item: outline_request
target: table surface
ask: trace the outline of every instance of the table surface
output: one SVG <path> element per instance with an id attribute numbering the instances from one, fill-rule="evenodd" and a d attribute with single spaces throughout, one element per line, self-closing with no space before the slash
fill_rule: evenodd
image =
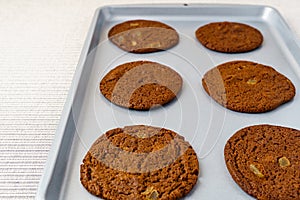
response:
<path id="1" fill-rule="evenodd" d="M 125 2 L 114 0 L 57 0 L 47 1 L 29 0 L 25 1 L 19 0 L 6 1 L 0 0 L 0 105 L 0 199 L 34 199 L 37 189 L 60 117 L 76 67 L 90 23 L 96 8 L 104 5 L 121 4 Z M 281 0 L 253 0 L 243 1 L 239 0 L 183 1 L 154 0 L 150 1 L 140 0 L 130 0 L 126 3 L 230 3 L 264 5 L 268 5 L 278 9 L 298 38 L 300 38 L 300 0 L 285 1 Z"/>

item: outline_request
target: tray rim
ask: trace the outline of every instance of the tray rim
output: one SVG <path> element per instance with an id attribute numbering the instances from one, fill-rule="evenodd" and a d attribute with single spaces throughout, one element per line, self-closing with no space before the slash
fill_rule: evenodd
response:
<path id="1" fill-rule="evenodd" d="M 36 199 L 38 200 L 42 200 L 46 199 L 46 195 L 48 187 L 50 183 L 51 179 L 60 150 L 61 149 L 62 141 L 67 123 L 70 117 L 72 117 L 72 107 L 76 93 L 75 91 L 78 87 L 85 62 L 87 56 L 89 51 L 89 47 L 91 42 L 98 17 L 99 13 L 101 9 L 99 7 L 95 12 L 91 22 L 91 24 L 88 30 L 84 44 L 82 48 L 73 78 L 63 109 L 61 115 L 60 120 L 56 129 L 55 133 L 45 166 L 41 177 L 37 192 Z"/>
<path id="2" fill-rule="evenodd" d="M 65 103 L 63 107 L 58 125 L 56 129 L 48 155 L 37 190 L 36 196 L 35 200 L 46 200 L 46 196 L 51 179 L 54 172 L 58 157 L 62 147 L 62 142 L 66 127 L 69 120 L 73 120 L 72 115 L 72 107 L 77 91 L 78 86 L 83 72 L 86 59 L 90 50 L 90 47 L 99 16 L 100 12 L 106 10 L 117 8 L 123 9 L 126 8 L 154 8 L 152 9 L 161 8 L 168 8 L 191 7 L 197 8 L 198 7 L 206 7 L 211 8 L 222 7 L 233 8 L 231 7 L 239 8 L 237 7 L 250 8 L 255 8 L 266 9 L 276 14 L 279 18 L 282 25 L 287 29 L 284 31 L 288 32 L 290 37 L 293 41 L 296 47 L 287 47 L 293 55 L 293 57 L 300 66 L 300 57 L 294 56 L 293 52 L 291 48 L 296 48 L 300 49 L 300 40 L 295 33 L 288 24 L 285 19 L 277 9 L 273 6 L 260 4 L 260 5 L 251 4 L 233 3 L 165 3 L 161 4 L 157 3 L 152 4 L 146 3 L 137 3 L 135 4 L 115 4 L 101 6 L 96 9 L 92 18 L 79 58 L 73 78 Z"/>

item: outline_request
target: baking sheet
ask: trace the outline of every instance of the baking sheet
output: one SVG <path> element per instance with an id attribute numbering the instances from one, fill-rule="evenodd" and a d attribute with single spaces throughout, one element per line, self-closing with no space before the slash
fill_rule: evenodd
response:
<path id="1" fill-rule="evenodd" d="M 212 100 L 205 92 L 201 85 L 201 79 L 204 73 L 216 65 L 233 60 L 248 60 L 272 66 L 278 71 L 288 77 L 294 84 L 297 90 L 300 83 L 300 49 L 293 34 L 279 13 L 272 8 L 263 6 L 235 5 L 178 4 L 174 5 L 141 5 L 111 6 L 100 8 L 96 11 L 77 69 L 69 95 L 61 119 L 38 192 L 37 199 L 100 199 L 88 193 L 81 184 L 79 178 L 79 167 L 85 154 L 94 141 L 103 133 L 113 128 L 136 124 L 143 124 L 162 127 L 173 130 L 182 135 L 189 141 L 197 153 L 200 164 L 200 174 L 198 182 L 194 189 L 185 199 L 219 199 L 221 195 L 223 199 L 253 199 L 239 188 L 231 178 L 226 168 L 223 155 L 223 148 L 228 138 L 236 131 L 246 126 L 263 123 L 280 125 L 300 129 L 300 121 L 298 115 L 300 109 L 299 96 L 297 92 L 294 100 L 268 113 L 254 114 L 238 113 L 224 108 Z M 107 101 L 99 92 L 99 82 L 106 73 L 117 65 L 134 60 L 149 60 L 164 64 L 173 68 L 182 76 L 184 81 L 182 91 L 175 101 L 165 106 L 145 112 L 129 110 L 116 106 Z M 145 19 L 161 21 L 175 28 L 180 35 L 180 41 L 178 45 L 167 51 L 148 54 L 132 54 L 124 52 L 107 40 L 107 34 L 109 29 L 116 24 L 130 19 Z M 194 35 L 197 28 L 207 23 L 217 21 L 234 21 L 248 24 L 260 30 L 264 36 L 264 41 L 262 47 L 252 52 L 235 54 L 227 54 L 210 51 L 203 47 L 196 39 Z"/>

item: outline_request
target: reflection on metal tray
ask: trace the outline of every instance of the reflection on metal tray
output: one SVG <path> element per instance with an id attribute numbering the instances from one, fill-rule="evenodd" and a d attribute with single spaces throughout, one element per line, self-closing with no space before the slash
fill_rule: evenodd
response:
<path id="1" fill-rule="evenodd" d="M 237 186 L 231 178 L 226 168 L 223 155 L 223 148 L 228 138 L 236 131 L 245 126 L 264 123 L 281 125 L 300 129 L 298 114 L 300 109 L 298 92 L 293 100 L 271 112 L 260 114 L 248 114 L 233 112 L 222 107 L 208 97 L 201 85 L 201 78 L 206 71 L 218 64 L 233 60 L 249 60 L 272 66 L 278 71 L 288 77 L 296 87 L 300 85 L 300 49 L 293 34 L 279 13 L 272 8 L 263 6 L 237 5 L 208 5 L 204 4 L 188 5 L 176 5 L 137 5 L 111 6 L 99 8 L 96 13 L 89 31 L 61 119 L 38 192 L 37 199 L 65 199 L 98 199 L 87 192 L 82 186 L 79 179 L 79 167 L 85 154 L 94 141 L 103 133 L 112 128 L 135 124 L 143 124 L 163 127 L 173 130 L 182 135 L 190 142 L 197 153 L 200 163 L 200 172 L 199 181 L 194 189 L 185 199 L 219 199 L 220 195 L 224 199 L 253 199 Z M 182 91 L 177 100 L 166 106 L 146 112 L 128 110 L 114 105 L 107 101 L 99 92 L 99 83 L 102 77 L 111 69 L 119 64 L 135 60 L 149 60 L 162 63 L 173 68 L 182 76 L 184 81 Z M 131 19 L 147 19 L 161 21 L 175 28 L 180 33 L 180 41 L 178 45 L 167 51 L 148 54 L 134 54 L 126 53 L 107 40 L 107 32 L 113 25 Z M 245 23 L 255 27 L 261 31 L 264 36 L 263 46 L 252 52 L 236 54 L 227 54 L 215 52 L 206 49 L 195 39 L 195 31 L 198 27 L 207 23 L 218 21 L 232 21 Z"/>

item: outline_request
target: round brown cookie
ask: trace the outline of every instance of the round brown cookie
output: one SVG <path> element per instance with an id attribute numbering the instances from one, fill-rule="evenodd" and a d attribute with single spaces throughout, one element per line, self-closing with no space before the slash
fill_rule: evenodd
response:
<path id="1" fill-rule="evenodd" d="M 248 25 L 240 23 L 232 22 L 216 22 L 205 25 L 201 27 L 196 30 L 196 37 L 202 45 L 209 49 L 220 52 L 229 53 L 234 53 L 245 52 L 253 50 L 257 48 L 262 44 L 263 40 L 263 35 L 256 29 Z"/>
<path id="2" fill-rule="evenodd" d="M 272 110 L 289 101 L 295 96 L 295 88 L 291 81 L 283 75 L 278 72 L 271 67 L 256 63 L 247 61 L 232 61 L 220 65 L 208 71 L 204 76 L 202 80 L 202 84 L 205 90 L 216 102 L 229 109 L 240 112 L 253 113 L 258 113 Z"/>
<path id="3" fill-rule="evenodd" d="M 183 137 L 172 131 L 167 129 L 140 125 L 135 125 L 122 128 L 118 128 L 108 131 L 96 140 L 87 153 L 80 168 L 80 179 L 83 186 L 92 194 L 104 199 L 119 200 L 131 199 L 152 200 L 160 199 L 165 200 L 178 199 L 188 194 L 197 182 L 199 171 L 199 166 L 196 154 L 188 142 L 185 141 Z"/>
<path id="4" fill-rule="evenodd" d="M 291 200 L 300 199 L 300 131 L 291 128 L 269 125 L 257 125 L 244 128 L 236 132 L 226 143 L 224 151 L 225 159 L 228 170 L 236 183 L 247 193 L 261 200 Z"/>
<path id="5" fill-rule="evenodd" d="M 139 110 L 147 110 L 156 106 L 166 104 L 176 97 L 182 86 L 182 79 L 179 74 L 170 68 L 159 63 L 147 61 L 137 61 L 123 64 L 118 66 L 109 72 L 100 82 L 100 91 L 107 99 L 113 103 L 123 107 Z"/>
<path id="6" fill-rule="evenodd" d="M 133 21 L 128 21 L 118 24 L 111 28 L 108 34 L 109 39 L 117 46 L 122 49 L 129 52 L 136 53 L 146 53 L 155 52 L 168 49 L 176 45 L 179 41 L 179 36 L 175 29 L 163 23 L 157 21 L 143 20 L 131 20 Z"/>

